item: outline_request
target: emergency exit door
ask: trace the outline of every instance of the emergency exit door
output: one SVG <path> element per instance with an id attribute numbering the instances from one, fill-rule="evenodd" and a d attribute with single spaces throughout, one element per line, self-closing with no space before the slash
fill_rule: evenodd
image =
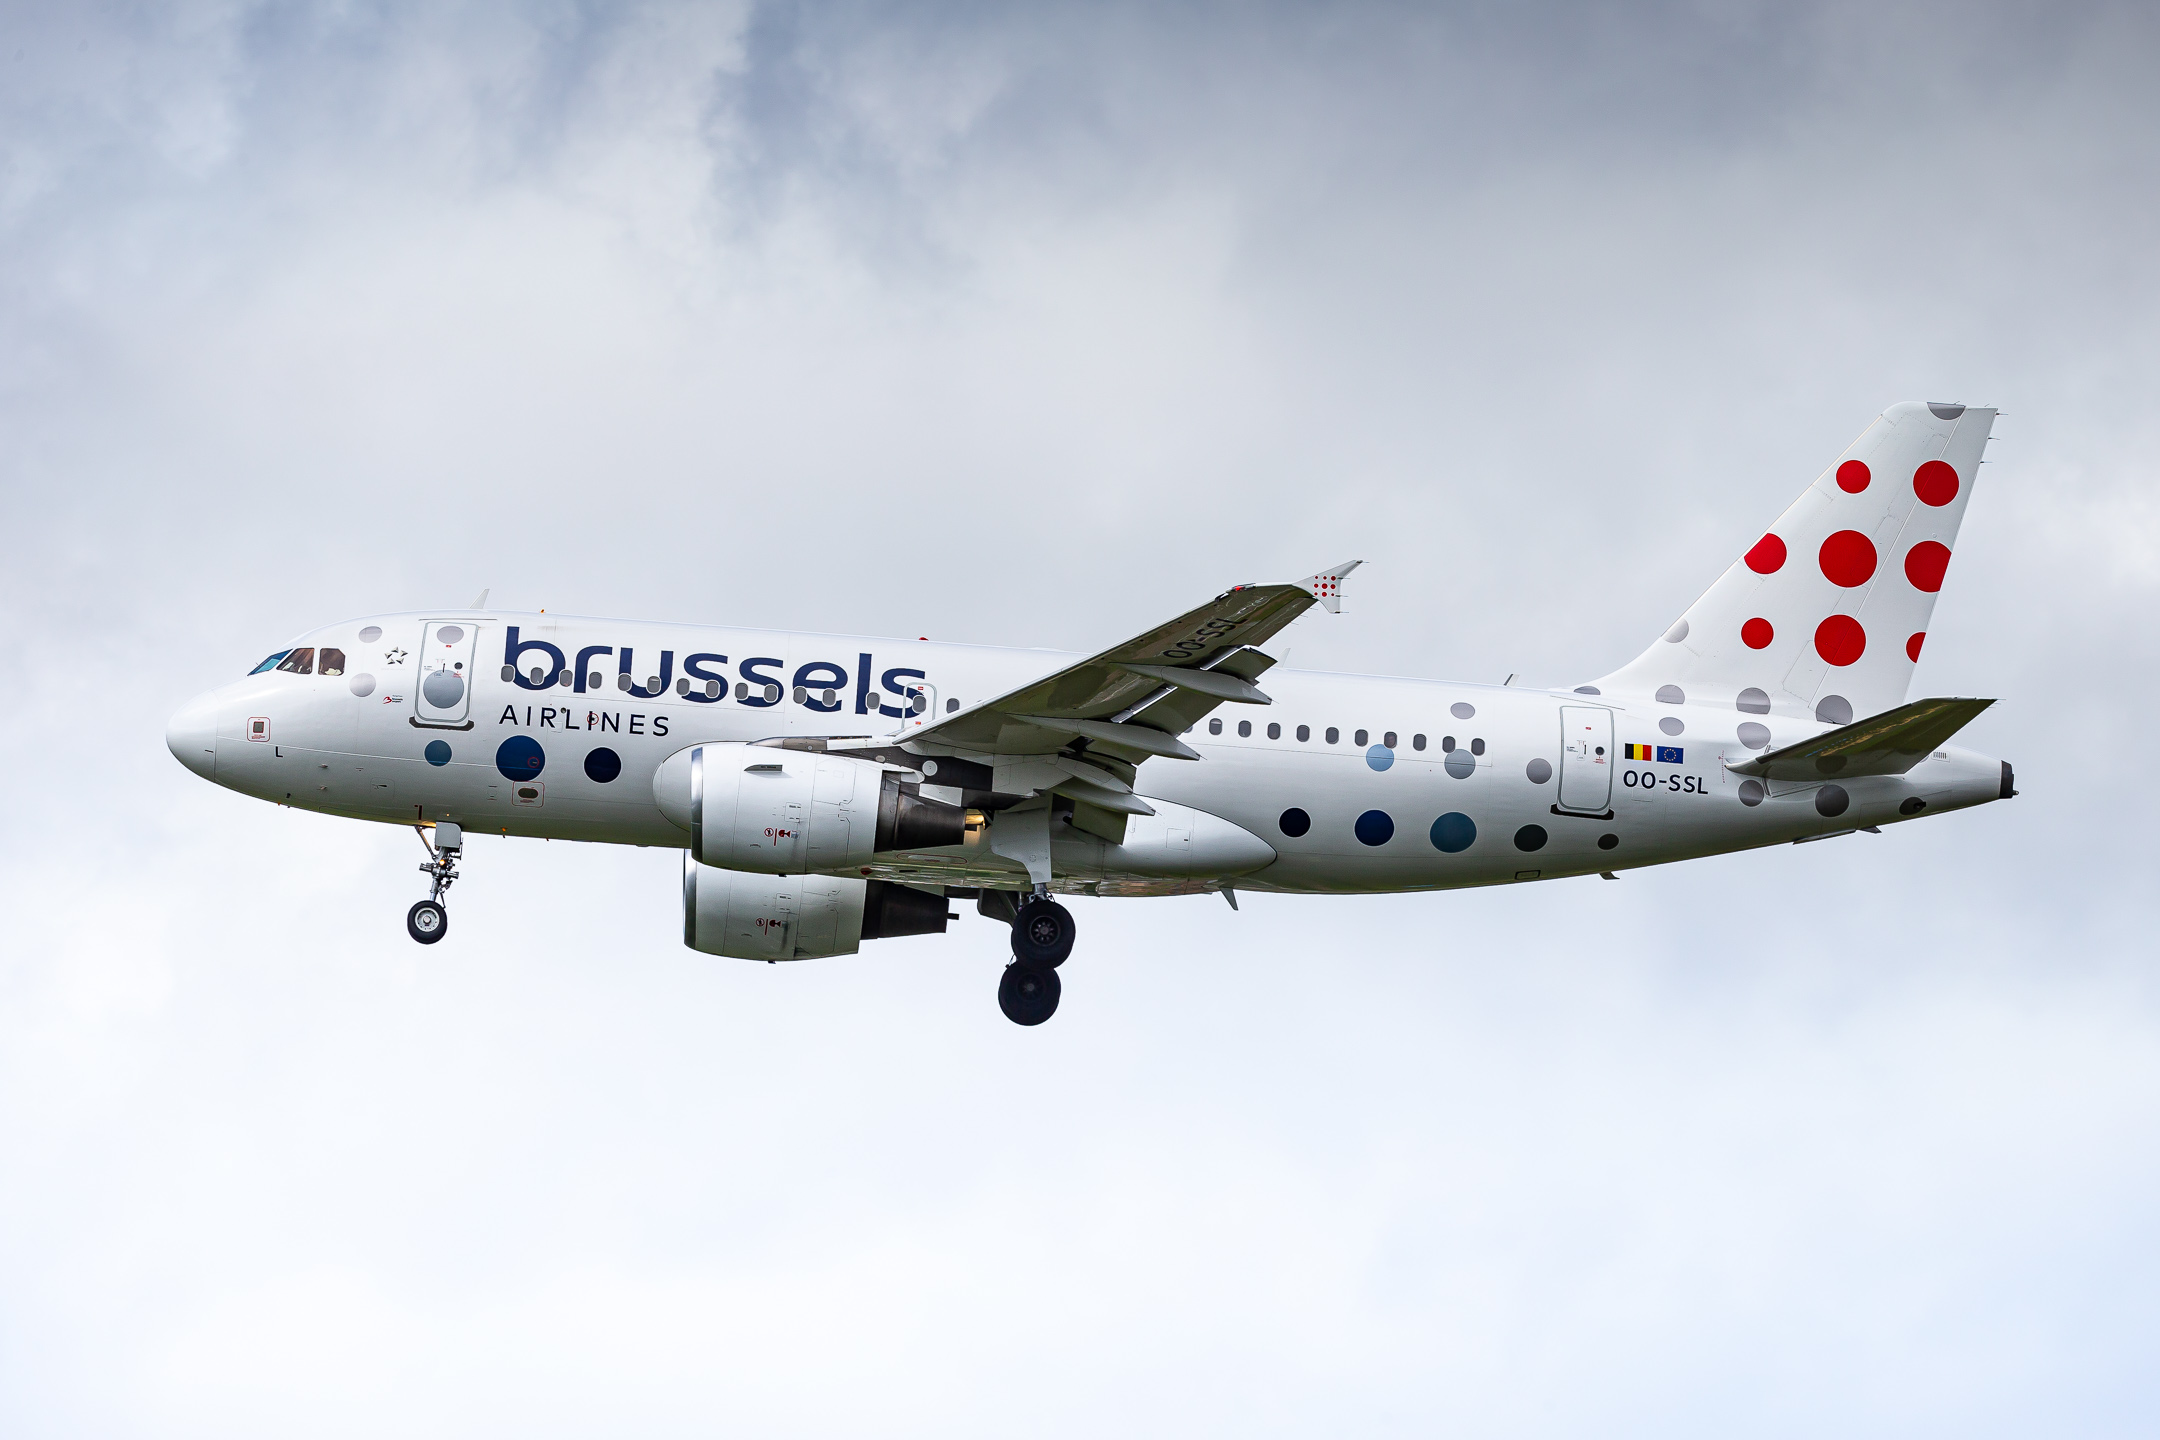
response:
<path id="1" fill-rule="evenodd" d="M 1559 809 L 1602 814 L 1610 808 L 1612 777 L 1615 768 L 1612 741 L 1612 711 L 1599 707 L 1563 706 L 1560 713 L 1563 733 L 1562 761 L 1560 769 Z"/>
<path id="2" fill-rule="evenodd" d="M 417 658 L 413 702 L 415 716 L 422 725 L 468 725 L 477 627 L 465 621 L 425 621 Z"/>

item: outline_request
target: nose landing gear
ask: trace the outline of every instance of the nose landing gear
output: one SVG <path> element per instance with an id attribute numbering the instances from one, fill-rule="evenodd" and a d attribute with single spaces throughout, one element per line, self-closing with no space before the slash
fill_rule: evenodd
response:
<path id="1" fill-rule="evenodd" d="M 408 935 L 419 944 L 434 944 L 447 933 L 447 911 L 441 899 L 457 878 L 456 863 L 462 852 L 462 831 L 459 825 L 449 822 L 437 822 L 432 843 L 425 828 L 415 827 L 431 858 L 418 868 L 432 879 L 431 897 L 413 904 L 407 915 Z"/>
<path id="2" fill-rule="evenodd" d="M 1056 969 L 1071 955 L 1077 929 L 1071 913 L 1049 897 L 1044 887 L 1018 905 L 1012 922 L 1011 943 L 1014 958 L 1001 977 L 998 994 L 1001 1011 L 1014 1023 L 1029 1026 L 1041 1024 L 1055 1014 L 1061 995 L 1061 982 Z"/>

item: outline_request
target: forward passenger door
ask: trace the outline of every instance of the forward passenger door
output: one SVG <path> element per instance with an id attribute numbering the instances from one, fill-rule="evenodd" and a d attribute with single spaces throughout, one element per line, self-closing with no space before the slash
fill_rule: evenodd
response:
<path id="1" fill-rule="evenodd" d="M 465 726 L 469 716 L 477 627 L 465 621 L 425 621 L 415 669 L 414 713 L 422 725 Z"/>

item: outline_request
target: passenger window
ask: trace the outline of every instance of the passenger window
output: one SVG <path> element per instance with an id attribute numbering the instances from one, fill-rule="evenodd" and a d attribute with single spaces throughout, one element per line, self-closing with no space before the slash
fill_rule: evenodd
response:
<path id="1" fill-rule="evenodd" d="M 1368 744 L 1369 736 L 1369 732 L 1365 730 L 1361 729 L 1355 732 L 1354 739 L 1354 744 L 1359 747 L 1363 747 Z"/>
<path id="2" fill-rule="evenodd" d="M 1423 733 L 1413 735 L 1413 749 L 1417 751 L 1422 751 L 1426 749 L 1427 739 Z"/>
<path id="3" fill-rule="evenodd" d="M 1271 740 L 1279 740 L 1281 737 L 1281 727 L 1279 723 L 1270 723 L 1267 728 L 1267 737 Z"/>
<path id="4" fill-rule="evenodd" d="M 284 660 L 276 666 L 276 671 L 304 675 L 312 672 L 314 651 L 312 647 L 302 647 L 289 652 Z"/>
<path id="5" fill-rule="evenodd" d="M 1474 738 L 1470 744 L 1471 753 L 1475 756 L 1482 756 L 1485 752 L 1486 746 L 1482 738 Z"/>
<path id="6" fill-rule="evenodd" d="M 331 648 L 323 648 L 320 653 L 317 673 L 324 676 L 343 676 L 345 669 L 345 656 L 342 650 Z"/>
<path id="7" fill-rule="evenodd" d="M 1441 743 L 1441 748 L 1443 753 L 1451 753 L 1456 747 L 1456 741 L 1454 736 L 1443 736 Z"/>
<path id="8" fill-rule="evenodd" d="M 1339 743 L 1340 733 L 1336 727 L 1328 727 L 1324 733 L 1325 742 L 1331 745 Z"/>
<path id="9" fill-rule="evenodd" d="M 1396 732 L 1387 732 L 1383 735 L 1382 742 L 1383 746 L 1391 750 L 1397 747 L 1398 736 Z"/>
<path id="10" fill-rule="evenodd" d="M 1238 733 L 1241 738 L 1250 738 L 1252 731 L 1252 726 L 1250 721 L 1240 721 L 1238 724 Z"/>
<path id="11" fill-rule="evenodd" d="M 260 674 L 276 669 L 281 661 L 292 652 L 288 651 L 281 651 L 272 654 L 254 668 L 249 674 Z"/>
<path id="12" fill-rule="evenodd" d="M 1211 735 L 1220 735 L 1222 732 L 1222 721 L 1218 718 L 1212 719 L 1208 722 L 1208 730 Z"/>

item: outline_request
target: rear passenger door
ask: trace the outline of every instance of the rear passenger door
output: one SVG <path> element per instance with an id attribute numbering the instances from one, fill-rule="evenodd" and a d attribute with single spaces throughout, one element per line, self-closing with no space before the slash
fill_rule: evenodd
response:
<path id="1" fill-rule="evenodd" d="M 1560 710 L 1563 742 L 1558 806 L 1564 810 L 1600 814 L 1610 809 L 1612 780 L 1615 767 L 1612 742 L 1612 711 L 1600 707 L 1564 706 Z"/>

